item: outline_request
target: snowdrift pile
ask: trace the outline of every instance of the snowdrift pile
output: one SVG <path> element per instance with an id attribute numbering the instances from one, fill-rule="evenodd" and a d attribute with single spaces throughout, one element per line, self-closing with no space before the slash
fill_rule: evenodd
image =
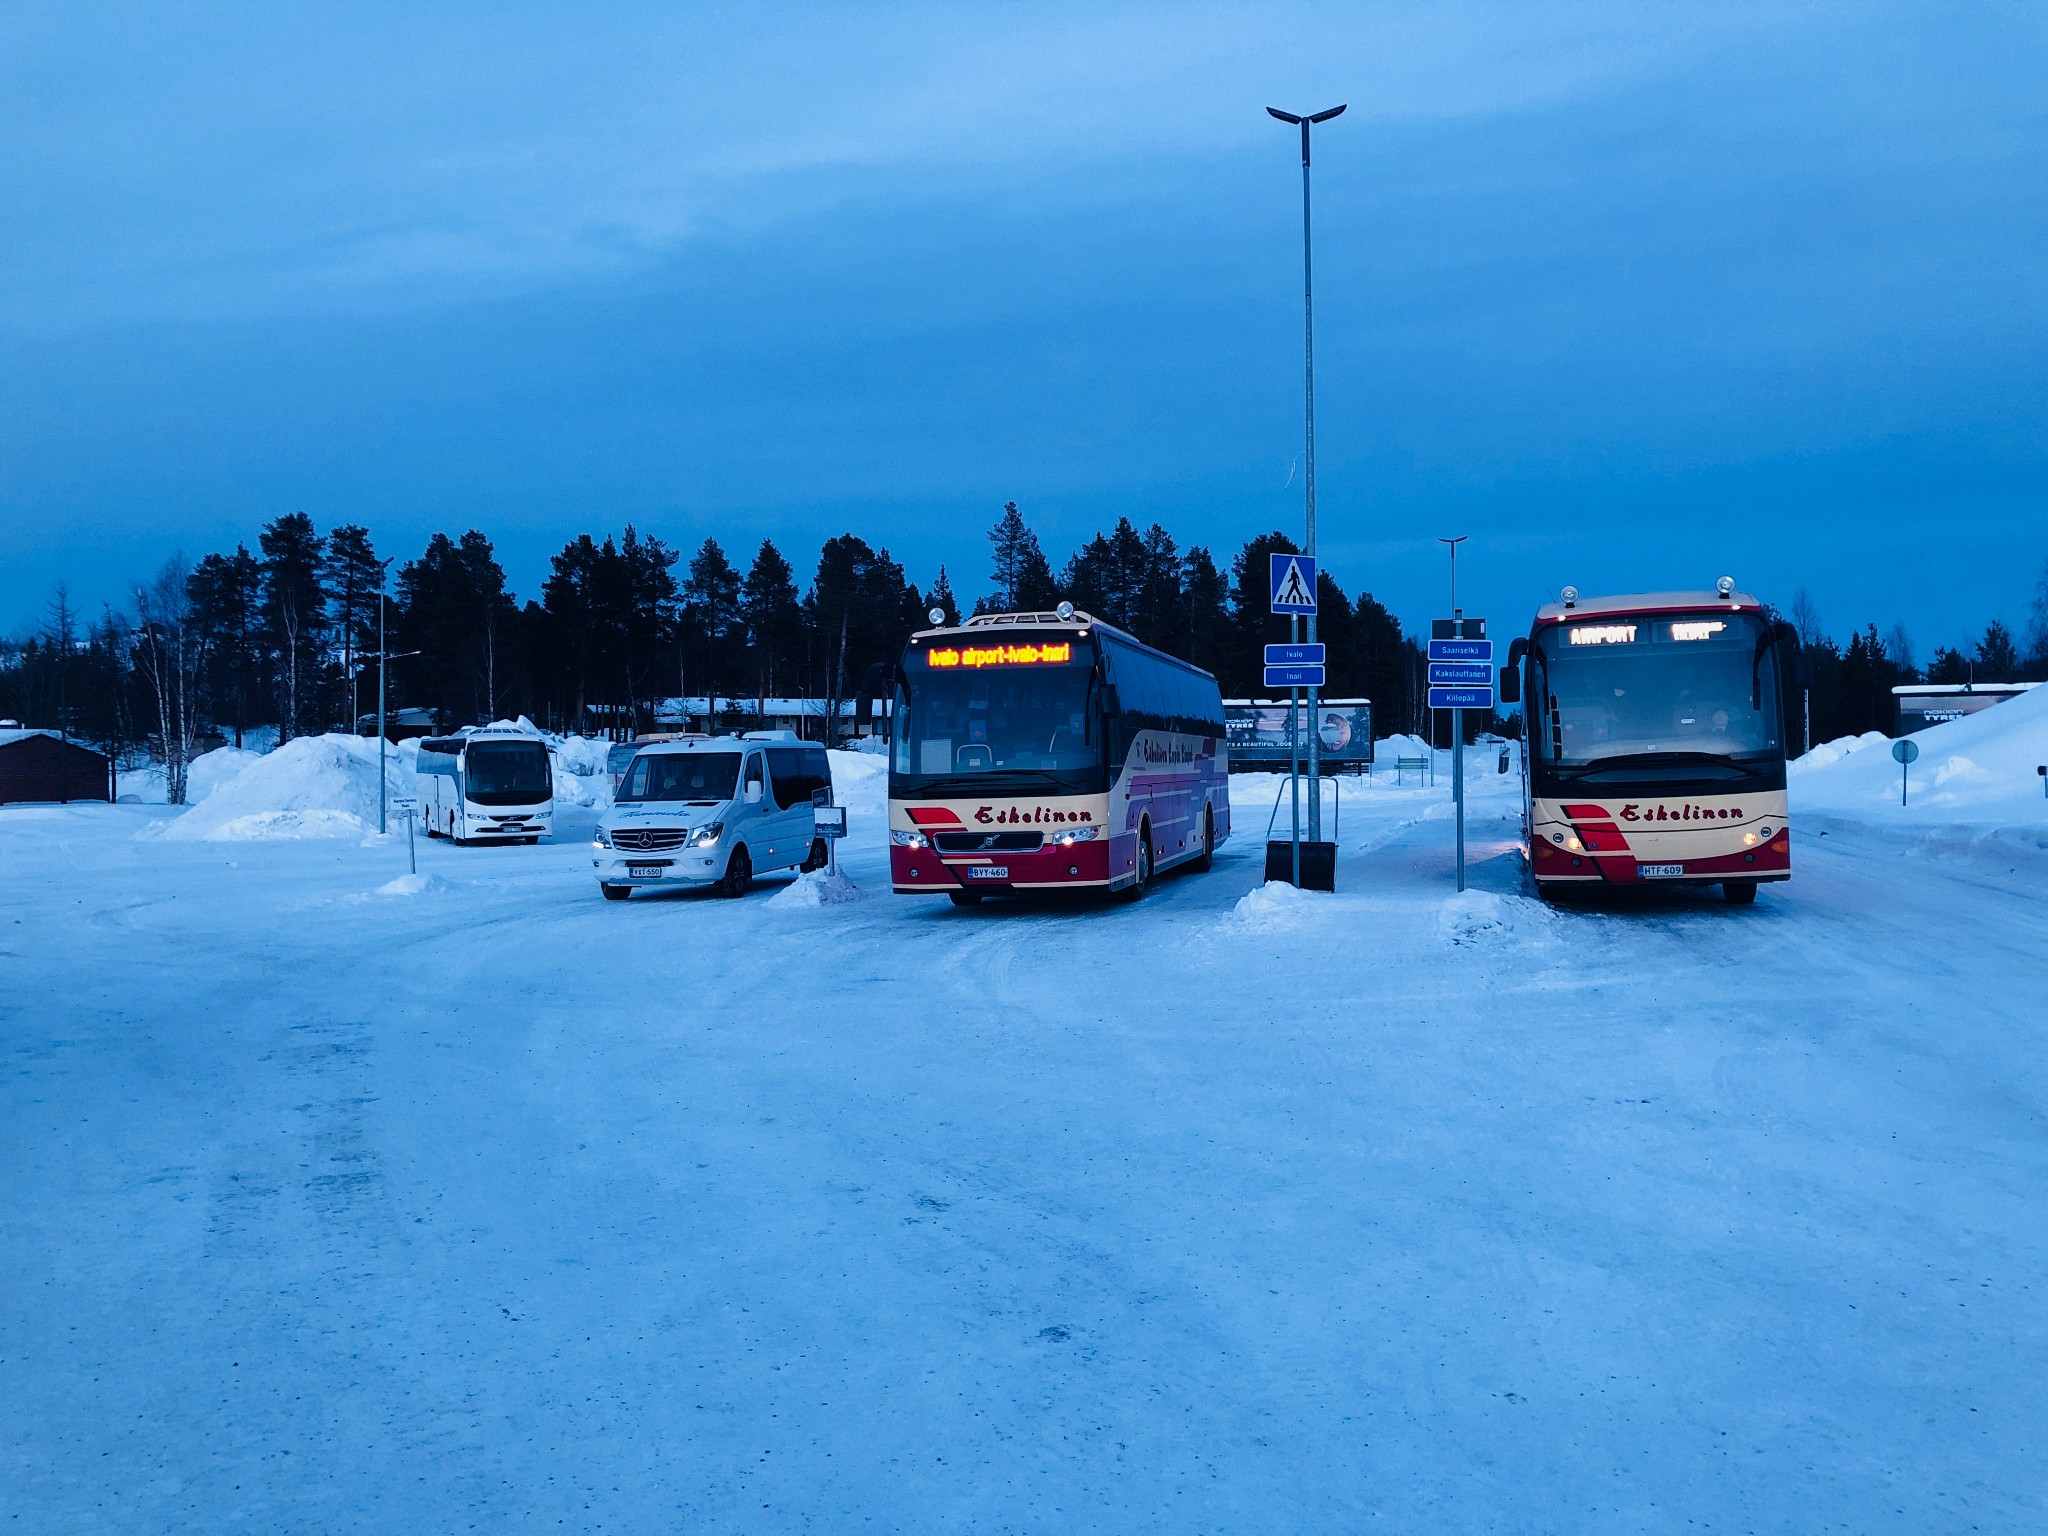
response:
<path id="1" fill-rule="evenodd" d="M 1788 773 L 1794 776 L 1835 763 L 1847 756 L 1873 745 L 1888 745 L 1891 738 L 1881 731 L 1871 731 L 1858 735 L 1843 736 L 1815 746 L 1805 754 L 1788 762 Z"/>
<path id="2" fill-rule="evenodd" d="M 239 753 L 235 757 L 253 759 L 223 774 L 208 773 L 215 780 L 209 793 L 164 829 L 163 837 L 176 841 L 242 841 L 297 838 L 358 837 L 375 828 L 378 810 L 378 759 L 376 739 L 338 734 L 299 738 L 266 755 Z M 388 765 L 393 793 L 412 793 L 411 753 L 391 749 Z M 224 754 L 212 753 L 198 763 Z"/>
<path id="3" fill-rule="evenodd" d="M 2037 767 L 2048 762 L 2048 685 L 1975 713 L 1913 734 L 1921 754 L 1907 772 L 1908 803 L 1900 806 L 1901 769 L 1888 750 L 1859 749 L 1816 764 L 1823 747 L 1815 749 L 1792 766 L 1789 778 L 1793 814 L 1822 813 L 1871 822 L 2021 827 L 2048 831 L 2048 803 Z"/>

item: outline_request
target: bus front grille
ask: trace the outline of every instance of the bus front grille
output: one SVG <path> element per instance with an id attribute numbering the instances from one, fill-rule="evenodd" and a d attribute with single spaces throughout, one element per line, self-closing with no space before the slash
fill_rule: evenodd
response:
<path id="1" fill-rule="evenodd" d="M 989 833 L 971 832 L 941 832 L 934 837 L 937 851 L 951 854 L 1030 852 L 1038 851 L 1043 843 L 1043 833 L 1026 831 Z"/>
<path id="2" fill-rule="evenodd" d="M 612 845 L 615 849 L 637 852 L 658 852 L 674 850 L 683 846 L 689 835 L 686 830 L 666 829 L 622 829 L 611 832 Z"/>

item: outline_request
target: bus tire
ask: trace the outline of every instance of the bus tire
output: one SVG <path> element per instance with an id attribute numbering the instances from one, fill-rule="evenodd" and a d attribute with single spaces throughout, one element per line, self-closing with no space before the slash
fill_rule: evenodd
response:
<path id="1" fill-rule="evenodd" d="M 1213 814 L 1211 808 L 1205 807 L 1202 823 L 1200 847 L 1192 861 L 1192 868 L 1198 872 L 1207 872 L 1212 868 L 1214 847 Z"/>
<path id="2" fill-rule="evenodd" d="M 751 859 L 745 844 L 741 843 L 735 845 L 729 857 L 725 872 L 717 887 L 720 894 L 728 898 L 737 898 L 745 895 L 750 887 L 752 879 Z"/>
<path id="3" fill-rule="evenodd" d="M 1148 822 L 1143 822 L 1139 830 L 1138 847 L 1133 881 L 1118 894 L 1125 903 L 1134 903 L 1142 899 L 1150 885 L 1154 866 L 1151 834 Z"/>
<path id="4" fill-rule="evenodd" d="M 1757 882 L 1752 880 L 1723 881 L 1722 891 L 1725 901 L 1734 905 L 1745 905 L 1753 903 L 1756 899 L 1758 887 Z"/>
<path id="5" fill-rule="evenodd" d="M 630 890 L 628 886 L 600 883 L 600 889 L 604 899 L 608 901 L 626 901 L 630 895 Z"/>
<path id="6" fill-rule="evenodd" d="M 961 907 L 971 907 L 981 903 L 984 893 L 964 890 L 956 890 L 949 893 L 949 898 L 954 905 Z"/>
<path id="7" fill-rule="evenodd" d="M 829 854 L 825 839 L 821 837 L 813 840 L 809 853 L 800 867 L 800 872 L 811 872 L 825 868 L 829 860 Z"/>

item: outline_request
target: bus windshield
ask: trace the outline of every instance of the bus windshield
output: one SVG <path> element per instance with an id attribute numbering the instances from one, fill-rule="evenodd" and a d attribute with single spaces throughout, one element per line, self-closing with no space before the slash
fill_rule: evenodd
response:
<path id="1" fill-rule="evenodd" d="M 955 672 L 925 666 L 910 671 L 903 718 L 896 731 L 892 765 L 898 774 L 929 778 L 965 778 L 974 783 L 1011 777 L 1021 772 L 1082 780 L 1099 768 L 1104 758 L 1091 657 L 1074 648 L 1078 659 L 1074 664 L 997 666 Z"/>
<path id="2" fill-rule="evenodd" d="M 615 798 L 617 802 L 678 802 L 717 804 L 733 799 L 742 759 L 738 752 L 691 752 L 687 753 L 643 753 L 635 758 Z"/>
<path id="3" fill-rule="evenodd" d="M 1533 719 L 1538 755 L 1562 767 L 1599 765 L 1603 760 L 1649 756 L 1738 759 L 1782 750 L 1778 690 L 1769 632 L 1755 615 L 1730 613 L 1672 617 L 1617 616 L 1561 624 L 1543 633 L 1537 641 L 1536 676 L 1539 695 Z"/>
<path id="4" fill-rule="evenodd" d="M 464 753 L 465 793 L 469 801 L 489 805 L 525 804 L 550 798 L 552 789 L 547 748 L 539 742 L 500 741 L 469 743 Z"/>

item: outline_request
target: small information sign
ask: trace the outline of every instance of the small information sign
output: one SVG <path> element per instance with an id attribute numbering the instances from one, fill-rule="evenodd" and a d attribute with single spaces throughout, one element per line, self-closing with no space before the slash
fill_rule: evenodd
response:
<path id="1" fill-rule="evenodd" d="M 1263 670 L 1263 685 L 1268 688 L 1321 688 L 1325 686 L 1325 667 L 1320 665 L 1282 666 L 1267 665 Z"/>

